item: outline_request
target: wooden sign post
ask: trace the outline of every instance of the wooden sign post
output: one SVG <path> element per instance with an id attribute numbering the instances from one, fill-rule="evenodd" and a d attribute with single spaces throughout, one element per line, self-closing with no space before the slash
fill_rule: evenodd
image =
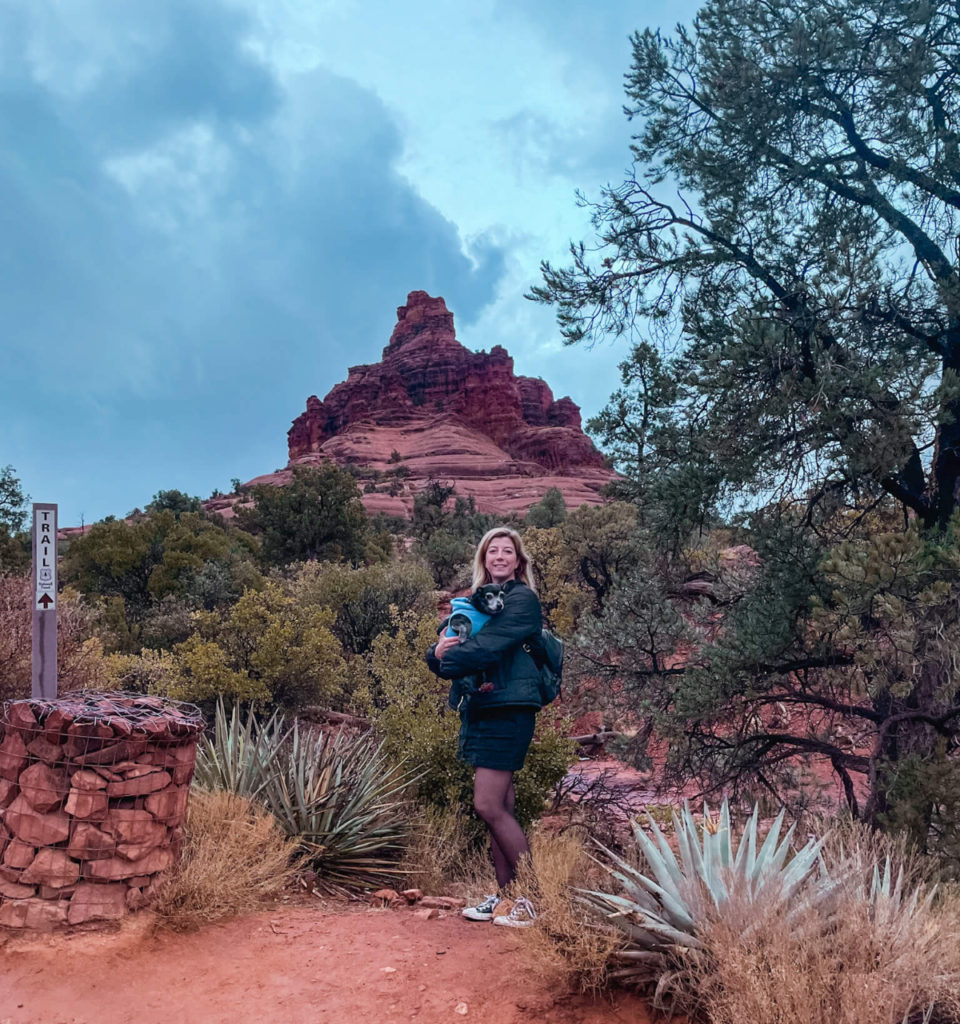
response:
<path id="1" fill-rule="evenodd" d="M 57 504 L 33 503 L 32 584 L 32 698 L 56 699 L 57 692 Z"/>

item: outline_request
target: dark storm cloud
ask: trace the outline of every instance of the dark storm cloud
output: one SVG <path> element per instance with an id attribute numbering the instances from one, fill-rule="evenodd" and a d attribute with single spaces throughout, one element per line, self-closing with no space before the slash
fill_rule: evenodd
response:
<path id="1" fill-rule="evenodd" d="M 275 112 L 282 101 L 281 91 L 269 70 L 241 48 L 249 25 L 245 16 L 214 3 L 189 0 L 154 0 L 146 3 L 109 6 L 111 48 L 105 72 L 83 106 L 92 115 L 87 123 L 99 133 L 107 145 L 132 146 L 150 142 L 157 133 L 180 124 L 201 121 L 223 126 L 250 125 Z"/>
<path id="2" fill-rule="evenodd" d="M 503 250 L 482 239 L 466 257 L 456 230 L 395 170 L 404 140 L 378 98 L 355 83 L 323 71 L 281 82 L 245 43 L 253 26 L 240 14 L 213 2 L 83 3 L 69 7 L 33 0 L 30 6 L 0 4 L 0 323 L 6 369 L 0 416 L 0 463 L 13 462 L 36 498 L 40 479 L 80 492 L 82 481 L 100 477 L 102 489 L 84 503 L 88 518 L 143 503 L 160 487 L 196 488 L 201 462 L 223 464 L 222 488 L 231 475 L 247 476 L 285 462 L 284 432 L 311 392 L 325 393 L 353 363 L 378 359 L 399 305 L 415 287 L 444 295 L 462 322 L 469 322 L 491 299 L 503 269 Z"/>
<path id="3" fill-rule="evenodd" d="M 622 112 L 624 77 L 630 67 L 632 56 L 631 36 L 648 28 L 662 27 L 666 34 L 672 33 L 676 21 L 690 21 L 702 0 L 675 0 L 671 12 L 672 20 L 661 26 L 650 8 L 634 1 L 610 0 L 601 4 L 585 4 L 577 0 L 499 0 L 504 15 L 522 19 L 528 28 L 545 42 L 549 51 L 565 58 L 570 87 L 588 97 L 594 97 L 600 112 L 596 118 L 574 125 L 561 123 L 562 110 L 552 118 L 539 111 L 526 110 L 494 123 L 514 159 L 535 173 L 566 176 L 590 193 L 606 182 L 619 182 L 630 162 L 629 143 L 639 124 L 628 121 Z"/>

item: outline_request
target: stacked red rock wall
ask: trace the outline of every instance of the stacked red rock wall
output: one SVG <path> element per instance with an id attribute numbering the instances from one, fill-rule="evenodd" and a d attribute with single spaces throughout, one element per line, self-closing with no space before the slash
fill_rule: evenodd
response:
<path id="1" fill-rule="evenodd" d="M 146 905 L 163 872 L 179 859 L 189 789 L 202 720 L 196 708 L 148 696 L 117 694 L 74 694 L 60 701 L 25 700 L 5 704 L 0 728 L 0 926 L 41 929 L 116 918 Z"/>

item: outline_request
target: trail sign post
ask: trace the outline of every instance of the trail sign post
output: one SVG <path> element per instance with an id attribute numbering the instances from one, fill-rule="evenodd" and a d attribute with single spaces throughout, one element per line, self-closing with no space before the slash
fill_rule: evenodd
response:
<path id="1" fill-rule="evenodd" d="M 44 699 L 55 699 L 57 694 L 57 504 L 33 503 L 32 613 L 32 697 Z"/>

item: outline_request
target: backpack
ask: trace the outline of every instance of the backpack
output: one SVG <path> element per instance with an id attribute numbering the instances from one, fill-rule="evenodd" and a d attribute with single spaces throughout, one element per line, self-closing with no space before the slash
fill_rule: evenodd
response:
<path id="1" fill-rule="evenodd" d="M 540 670 L 540 696 L 544 706 L 555 700 L 561 694 L 564 653 L 564 643 L 547 629 L 543 629 L 539 638 L 524 645 L 524 649 L 531 655 Z"/>

